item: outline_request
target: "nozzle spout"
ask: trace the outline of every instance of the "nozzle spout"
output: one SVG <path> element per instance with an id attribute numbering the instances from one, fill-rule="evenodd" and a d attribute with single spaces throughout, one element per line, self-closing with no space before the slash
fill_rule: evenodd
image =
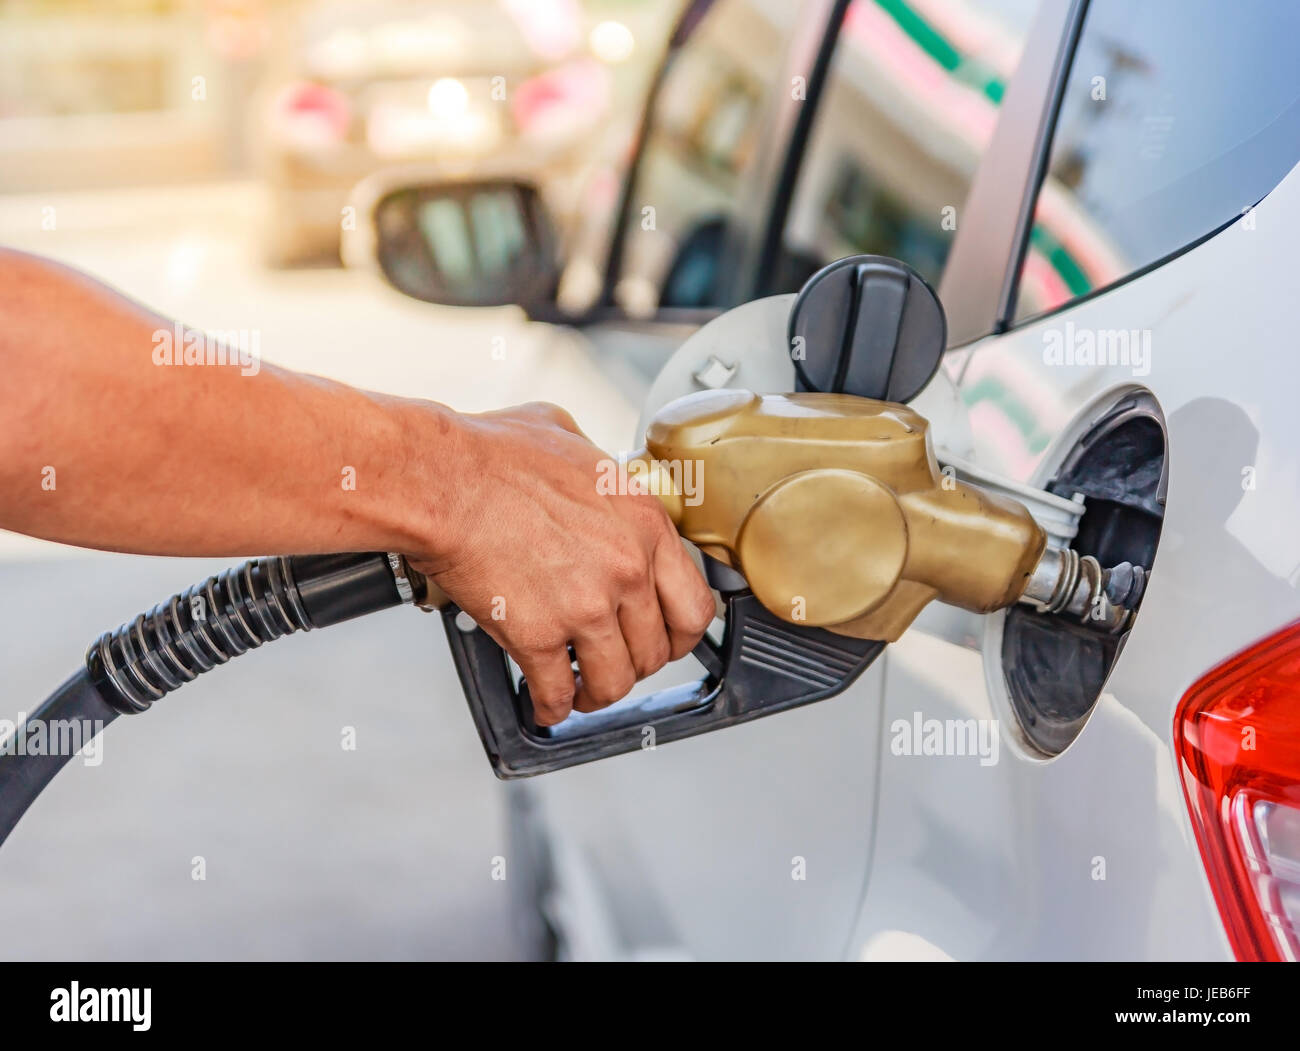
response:
<path id="1" fill-rule="evenodd" d="M 1087 625 L 1112 633 L 1118 633 L 1127 629 L 1146 586 L 1146 572 L 1143 567 L 1124 562 L 1106 569 L 1091 555 L 1080 555 L 1072 549 L 1048 547 L 1044 552 L 1032 573 L 1019 601 L 1047 614 L 1072 616 Z"/>

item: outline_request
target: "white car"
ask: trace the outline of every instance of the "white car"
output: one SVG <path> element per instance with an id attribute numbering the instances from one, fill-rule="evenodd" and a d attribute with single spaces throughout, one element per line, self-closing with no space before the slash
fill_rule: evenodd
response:
<path id="1" fill-rule="evenodd" d="M 899 257 L 935 284 L 948 316 L 948 350 L 936 379 L 912 404 L 929 418 L 939 460 L 1027 500 L 1077 553 L 1146 567 L 1150 582 L 1132 628 L 1120 638 L 1024 607 L 982 616 L 934 604 L 846 690 L 792 712 L 511 784 L 514 873 L 538 946 L 565 958 L 1296 959 L 1300 948 L 1300 419 L 1297 404 L 1295 243 L 1300 239 L 1300 7 L 1280 1 L 1240 7 L 1210 0 L 805 0 L 722 0 L 690 4 L 648 106 L 598 301 L 579 315 L 560 312 L 528 232 L 545 218 L 522 187 L 524 234 L 511 238 L 481 301 L 521 300 L 539 322 L 576 325 L 590 338 L 592 355 L 652 411 L 693 388 L 726 386 L 771 391 L 792 383 L 784 323 L 791 295 L 821 265 L 854 252 Z M 403 269 L 379 232 L 379 258 L 395 284 L 427 299 L 474 303 L 474 270 L 439 276 L 437 243 L 421 267 Z M 654 685 L 687 676 L 669 668 Z"/>

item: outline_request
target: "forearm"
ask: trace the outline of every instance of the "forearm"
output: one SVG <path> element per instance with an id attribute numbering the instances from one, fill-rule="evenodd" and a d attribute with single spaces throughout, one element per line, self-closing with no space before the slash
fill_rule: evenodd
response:
<path id="1" fill-rule="evenodd" d="M 436 552 L 449 501 L 439 501 L 439 491 L 449 487 L 450 459 L 457 442 L 454 414 L 437 405 L 372 394 L 262 364 L 255 369 L 232 364 L 157 364 L 174 325 L 75 272 L 32 257 L 0 251 L 0 527 L 77 545 L 143 553 L 198 555 L 385 550 Z M 170 347 L 172 360 L 183 360 L 183 346 Z"/>

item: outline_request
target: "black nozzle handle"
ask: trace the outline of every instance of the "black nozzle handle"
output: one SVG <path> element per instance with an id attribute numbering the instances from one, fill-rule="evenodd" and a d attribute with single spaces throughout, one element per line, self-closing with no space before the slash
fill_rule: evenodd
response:
<path id="1" fill-rule="evenodd" d="M 526 682 L 517 682 L 502 648 L 453 605 L 441 611 L 446 633 L 471 714 L 494 772 L 501 779 L 527 777 L 720 729 L 836 695 L 849 686 L 886 647 L 883 642 L 839 636 L 819 628 L 794 625 L 776 618 L 747 590 L 726 595 L 726 627 L 721 645 L 705 639 L 695 654 L 706 672 L 702 678 L 624 701 L 596 713 L 574 713 L 556 727 L 537 726 Z"/>

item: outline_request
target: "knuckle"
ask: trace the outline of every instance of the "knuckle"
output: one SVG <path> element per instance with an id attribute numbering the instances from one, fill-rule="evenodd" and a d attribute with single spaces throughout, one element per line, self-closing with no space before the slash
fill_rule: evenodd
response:
<path id="1" fill-rule="evenodd" d="M 671 648 L 668 638 L 665 636 L 649 644 L 648 648 L 640 654 L 636 670 L 639 678 L 645 678 L 662 668 L 668 661 L 671 655 Z"/>
<path id="2" fill-rule="evenodd" d="M 665 665 L 669 660 L 671 656 L 671 644 L 666 632 L 657 639 L 653 654 L 653 659 L 655 663 L 655 670 L 657 670 Z"/>
<path id="3" fill-rule="evenodd" d="M 639 523 L 654 546 L 669 540 L 678 541 L 678 534 L 667 514 L 659 498 L 652 493 L 639 494 L 635 502 L 635 510 Z"/>
<path id="4" fill-rule="evenodd" d="M 692 608 L 689 629 L 697 633 L 703 633 L 713 621 L 716 611 L 713 597 L 711 592 L 705 590 Z"/>
<path id="5" fill-rule="evenodd" d="M 526 660 L 537 660 L 547 657 L 564 648 L 564 643 L 560 636 L 548 632 L 533 634 L 519 639 L 514 646 L 517 656 Z"/>
<path id="6" fill-rule="evenodd" d="M 533 402 L 532 405 L 535 413 L 545 418 L 550 422 L 567 430 L 576 430 L 577 425 L 573 416 L 563 408 L 550 402 Z"/>
<path id="7" fill-rule="evenodd" d="M 562 720 L 571 709 L 574 697 L 574 690 L 552 687 L 534 691 L 529 687 L 534 706 L 535 712 L 539 717 L 548 717 L 556 721 Z"/>
<path id="8" fill-rule="evenodd" d="M 617 679 L 613 687 L 611 702 L 617 701 L 628 695 L 636 685 L 637 678 L 633 669 L 629 668 L 624 674 Z"/>
<path id="9" fill-rule="evenodd" d="M 572 691 L 567 692 L 551 690 L 542 693 L 533 695 L 534 704 L 543 712 L 552 716 L 561 717 L 568 711 L 572 704 L 573 696 Z"/>
<path id="10" fill-rule="evenodd" d="M 588 600 L 574 604 L 570 617 L 575 626 L 582 634 L 597 635 L 605 633 L 613 620 L 613 611 L 607 602 L 594 600 Z"/>
<path id="11" fill-rule="evenodd" d="M 588 694 L 595 706 L 603 708 L 613 704 L 628 694 L 636 684 L 635 676 L 629 671 L 629 673 L 588 688 Z"/>
<path id="12" fill-rule="evenodd" d="M 618 584 L 625 586 L 637 584 L 647 581 L 650 574 L 649 559 L 638 549 L 624 549 L 616 554 L 610 564 L 610 574 Z"/>

